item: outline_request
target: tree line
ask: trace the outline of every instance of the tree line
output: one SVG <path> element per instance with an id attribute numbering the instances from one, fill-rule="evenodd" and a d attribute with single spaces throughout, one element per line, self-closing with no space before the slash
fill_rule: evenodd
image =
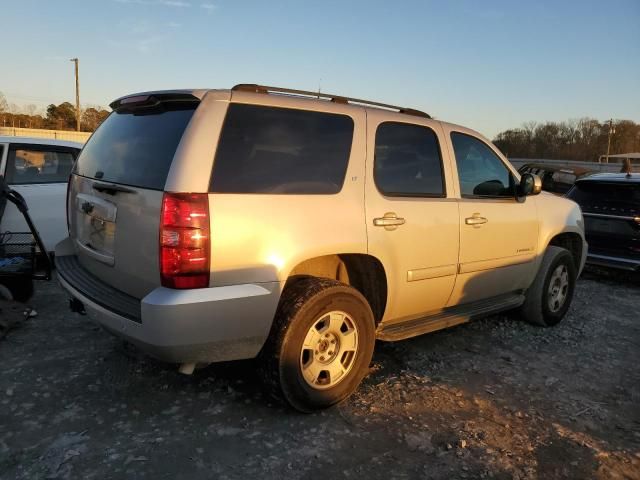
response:
<path id="1" fill-rule="evenodd" d="M 21 107 L 13 103 L 9 104 L 3 94 L 0 91 L 0 126 L 9 127 L 43 129 L 66 130 L 76 130 L 76 110 L 74 105 L 69 102 L 63 102 L 58 105 L 50 104 L 44 111 L 40 111 L 36 105 L 30 104 Z M 99 106 L 90 106 L 81 107 L 80 123 L 81 131 L 93 132 L 111 112 Z"/>
<path id="2" fill-rule="evenodd" d="M 542 123 L 530 122 L 523 124 L 521 128 L 511 129 L 499 133 L 493 140 L 495 144 L 507 157 L 516 158 L 531 158 L 588 161 L 597 161 L 600 155 L 606 155 L 610 131 L 611 135 L 610 155 L 640 151 L 640 125 L 630 120 L 614 120 L 611 125 L 609 121 L 601 122 L 591 117 L 561 122 L 548 122 Z"/>
<path id="3" fill-rule="evenodd" d="M 621 120 L 601 122 L 591 117 L 560 122 L 546 122 L 542 123 L 530 122 L 524 123 L 521 128 L 509 129 L 499 133 L 493 140 L 497 147 L 507 156 L 513 158 L 537 158 L 588 161 L 597 161 L 599 156 L 607 153 L 607 146 L 611 132 L 610 154 L 640 152 L 640 125 L 630 120 Z M 33 104 L 20 107 L 15 104 L 8 104 L 4 96 L 0 91 L 0 126 L 53 129 L 58 130 L 76 130 L 76 113 L 75 106 L 69 102 L 48 105 L 44 112 L 39 112 L 37 107 Z M 87 106 L 81 110 L 81 131 L 93 132 L 111 112 L 99 106 Z"/>

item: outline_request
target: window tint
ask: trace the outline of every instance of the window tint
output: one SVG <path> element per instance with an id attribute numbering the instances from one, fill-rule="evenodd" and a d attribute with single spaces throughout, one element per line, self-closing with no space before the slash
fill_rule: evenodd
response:
<path id="1" fill-rule="evenodd" d="M 7 160 L 6 177 L 7 182 L 14 185 L 23 184 L 54 183 L 66 183 L 72 169 L 76 154 L 74 150 L 58 148 L 52 150 L 44 148 L 24 146 L 10 148 Z"/>
<path id="2" fill-rule="evenodd" d="M 354 122 L 349 116 L 308 111 L 240 104 L 231 104 L 228 111 L 215 158 L 210 190 L 219 193 L 323 194 L 334 194 L 341 190 L 346 172 L 353 136 Z"/>
<path id="3" fill-rule="evenodd" d="M 601 211 L 604 213 L 614 212 L 618 214 L 625 215 L 629 212 L 633 214 L 640 214 L 640 184 L 608 183 L 603 181 L 578 181 L 567 196 L 573 200 L 581 206 L 583 210 L 594 212 Z"/>
<path id="4" fill-rule="evenodd" d="M 452 132 L 451 137 L 456 159 L 462 196 L 499 197 L 503 196 L 508 197 L 513 196 L 515 185 L 512 175 L 497 155 L 483 142 L 471 136 L 462 133 Z"/>
<path id="5" fill-rule="evenodd" d="M 187 106 L 166 104 L 162 108 L 151 111 L 130 112 L 124 113 L 112 112 L 91 137 L 83 149 L 77 164 L 76 173 L 83 176 L 111 182 L 159 190 L 163 189 L 175 152 L 186 127 L 194 112 L 195 105 L 191 104 Z"/>
<path id="6" fill-rule="evenodd" d="M 385 195 L 432 196 L 444 196 L 442 165 L 438 141 L 435 132 L 427 127 L 393 122 L 387 122 L 379 125 L 376 134 L 374 169 L 374 179 L 379 190 Z"/>

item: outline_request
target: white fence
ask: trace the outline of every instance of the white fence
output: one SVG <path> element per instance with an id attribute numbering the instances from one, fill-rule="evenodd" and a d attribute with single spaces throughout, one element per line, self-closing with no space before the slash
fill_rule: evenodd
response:
<path id="1" fill-rule="evenodd" d="M 57 130 L 37 129 L 6 127 L 0 127 L 0 135 L 7 136 L 16 136 L 42 138 L 46 138 L 73 141 L 81 143 L 85 143 L 91 134 L 91 132 L 82 132 Z"/>

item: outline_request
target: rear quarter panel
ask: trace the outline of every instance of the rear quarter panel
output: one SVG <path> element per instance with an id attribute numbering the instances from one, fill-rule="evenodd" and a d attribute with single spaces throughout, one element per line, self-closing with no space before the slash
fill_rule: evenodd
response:
<path id="1" fill-rule="evenodd" d="M 296 265 L 310 258 L 331 254 L 348 253 L 366 253 L 366 229 L 364 215 L 365 112 L 363 108 L 306 100 L 243 92 L 233 92 L 233 102 L 345 114 L 354 120 L 354 137 L 342 191 L 334 195 L 208 194 L 211 223 L 211 286 L 279 281 L 283 284 Z M 227 92 L 226 97 L 220 94 L 205 97 L 178 149 L 179 161 L 174 160 L 166 187 L 167 191 L 206 192 L 208 188 L 219 136 L 230 100 Z"/>

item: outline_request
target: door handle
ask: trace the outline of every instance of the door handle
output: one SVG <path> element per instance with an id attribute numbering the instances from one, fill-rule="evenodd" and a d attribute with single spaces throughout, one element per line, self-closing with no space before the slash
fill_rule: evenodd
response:
<path id="1" fill-rule="evenodd" d="M 465 218 L 465 222 L 467 225 L 478 226 L 482 224 L 484 224 L 488 222 L 488 218 L 482 217 L 479 213 L 475 213 L 470 217 Z"/>
<path id="2" fill-rule="evenodd" d="M 374 218 L 373 221 L 374 226 L 384 227 L 387 230 L 395 230 L 399 226 L 405 224 L 405 219 L 398 217 L 395 213 L 391 212 L 386 212 L 383 217 Z"/>

